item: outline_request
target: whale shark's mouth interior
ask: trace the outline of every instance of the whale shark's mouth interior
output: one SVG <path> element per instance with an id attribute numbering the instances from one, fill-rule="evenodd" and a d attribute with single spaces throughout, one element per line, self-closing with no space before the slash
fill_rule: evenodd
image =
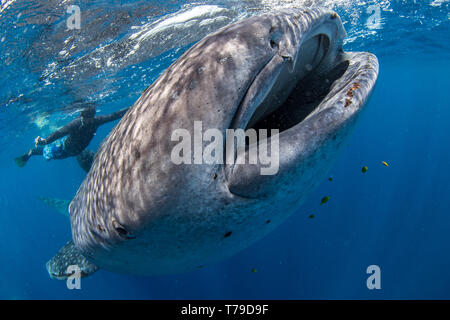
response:
<path id="1" fill-rule="evenodd" d="M 287 70 L 283 70 L 273 87 L 251 117 L 244 129 L 269 129 L 268 134 L 270 137 L 270 129 L 278 129 L 280 133 L 299 124 L 316 109 L 328 94 L 334 81 L 342 77 L 349 65 L 349 61 L 343 60 L 336 65 L 328 65 L 327 59 L 325 59 L 330 52 L 330 43 L 329 38 L 325 35 L 319 34 L 304 42 L 299 50 L 298 59 L 295 69 L 291 72 Z"/>

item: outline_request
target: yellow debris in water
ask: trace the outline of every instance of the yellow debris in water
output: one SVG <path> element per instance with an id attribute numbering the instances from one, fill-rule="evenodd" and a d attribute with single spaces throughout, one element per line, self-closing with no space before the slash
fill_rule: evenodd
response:
<path id="1" fill-rule="evenodd" d="M 365 167 L 362 167 L 361 171 L 363 172 L 361 173 L 366 173 L 368 171 L 368 167 L 367 166 L 363 166 Z"/>
<path id="2" fill-rule="evenodd" d="M 251 268 L 253 269 L 251 270 L 254 274 L 255 273 L 259 271 L 255 268 Z"/>
<path id="3" fill-rule="evenodd" d="M 389 164 L 387 162 L 383 161 L 382 160 L 382 164 L 386 166 L 387 167 L 389 167 Z"/>

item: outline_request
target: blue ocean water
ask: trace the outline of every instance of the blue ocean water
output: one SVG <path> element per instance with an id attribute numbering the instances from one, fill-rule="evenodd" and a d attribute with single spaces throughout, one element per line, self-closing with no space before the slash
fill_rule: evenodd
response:
<path id="1" fill-rule="evenodd" d="M 86 99 L 97 102 L 101 112 L 106 114 L 132 104 L 149 84 L 201 35 L 237 19 L 290 4 L 282 1 L 198 1 L 194 4 L 180 1 L 169 1 L 164 5 L 156 1 L 77 2 L 57 1 L 2 1 L 0 13 L 0 69 L 0 144 L 0 299 L 336 299 L 450 299 L 450 215 L 450 174 L 448 167 L 450 160 L 449 58 L 450 30 L 448 1 L 419 1 L 321 1 L 339 13 L 348 32 L 346 51 L 368 50 L 378 56 L 380 65 L 379 79 L 373 95 L 331 173 L 332 181 L 325 180 L 297 212 L 281 226 L 262 240 L 231 258 L 198 271 L 176 275 L 141 277 L 100 271 L 82 281 L 82 290 L 68 290 L 64 281 L 50 280 L 44 265 L 70 237 L 70 226 L 67 218 L 42 203 L 37 197 L 45 195 L 70 200 L 85 176 L 75 159 L 47 162 L 38 157 L 32 158 L 24 169 L 16 167 L 12 159 L 32 146 L 35 136 L 44 136 L 75 117 L 80 108 L 79 100 Z M 199 21 L 212 21 L 206 30 L 194 23 L 163 29 L 161 24 L 180 14 L 184 12 L 197 12 Z M 83 18 L 80 30 L 67 31 L 65 6 L 72 3 L 80 6 Z M 381 267 L 381 290 L 368 290 L 366 269 L 370 264 Z M 114 126 L 110 124 L 99 129 L 89 148 L 94 150 Z M 324 195 L 331 196 L 328 203 L 319 205 Z M 214 5 L 206 8 L 210 15 L 201 14 L 201 6 Z M 370 168 L 364 175 L 360 170 L 363 166 Z"/>

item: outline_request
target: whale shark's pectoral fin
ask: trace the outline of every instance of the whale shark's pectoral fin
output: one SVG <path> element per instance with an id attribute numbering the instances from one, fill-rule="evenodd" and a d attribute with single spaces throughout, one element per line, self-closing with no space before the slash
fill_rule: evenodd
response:
<path id="1" fill-rule="evenodd" d="M 56 198 L 40 196 L 39 199 L 40 200 L 47 205 L 60 213 L 64 215 L 69 216 L 69 211 L 68 209 L 71 201 L 69 200 L 65 200 Z"/>
<path id="2" fill-rule="evenodd" d="M 50 260 L 47 262 L 46 267 L 50 277 L 53 279 L 61 280 L 65 280 L 70 276 L 77 276 L 77 272 L 79 277 L 85 277 L 97 271 L 98 267 L 87 260 L 80 252 L 75 246 L 71 239 L 64 247 L 60 249 L 58 253 Z"/>

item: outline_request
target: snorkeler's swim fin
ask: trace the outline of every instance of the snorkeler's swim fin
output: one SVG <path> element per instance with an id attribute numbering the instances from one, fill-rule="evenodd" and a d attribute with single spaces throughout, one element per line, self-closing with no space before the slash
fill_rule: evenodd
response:
<path id="1" fill-rule="evenodd" d="M 49 274 L 52 279 L 63 280 L 67 279 L 68 277 L 72 275 L 81 277 L 85 277 L 97 271 L 98 267 L 87 260 L 79 251 L 75 246 L 71 239 L 66 245 L 61 248 L 57 254 L 50 260 L 46 264 L 46 268 Z"/>
<path id="2" fill-rule="evenodd" d="M 50 207 L 54 209 L 60 213 L 64 215 L 69 216 L 69 206 L 71 201 L 70 200 L 66 200 L 55 198 L 41 196 L 37 198 Z"/>
<path id="3" fill-rule="evenodd" d="M 15 158 L 14 159 L 15 162 L 18 167 L 23 167 L 25 166 L 27 162 L 30 157 L 27 153 L 23 155 Z"/>

